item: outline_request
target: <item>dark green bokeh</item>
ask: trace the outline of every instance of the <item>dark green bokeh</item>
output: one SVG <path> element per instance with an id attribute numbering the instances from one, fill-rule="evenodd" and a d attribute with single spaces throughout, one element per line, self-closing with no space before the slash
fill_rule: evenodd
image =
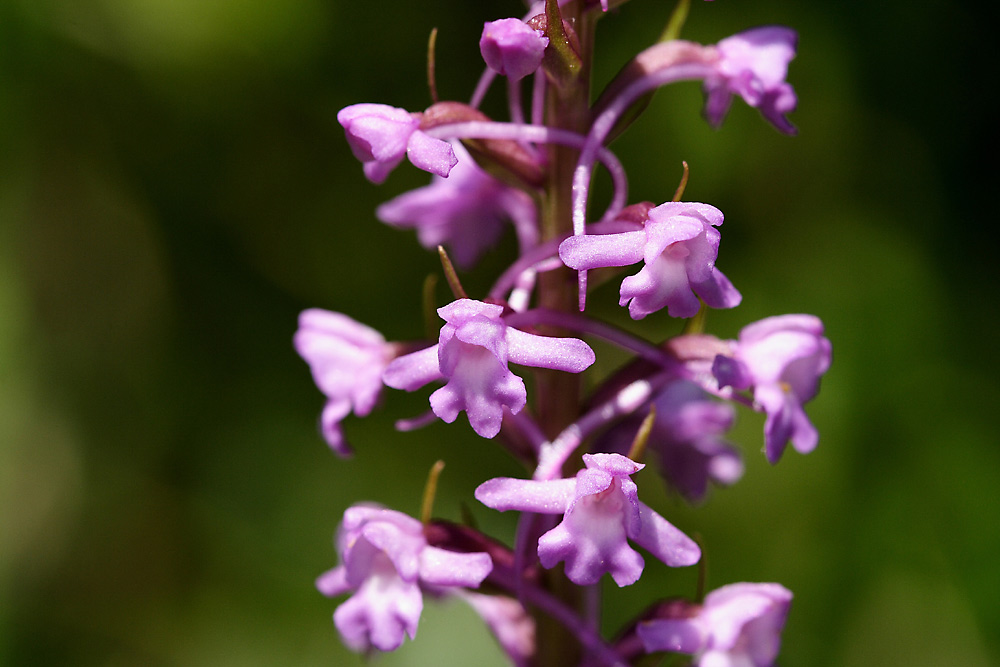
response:
<path id="1" fill-rule="evenodd" d="M 428 32 L 437 25 L 441 96 L 467 99 L 481 69 L 477 44 L 482 22 L 520 12 L 515 2 L 351 3 L 319 0 L 6 0 L 0 3 L 0 615 L 0 661 L 12 665 L 360 665 L 341 645 L 329 617 L 335 605 L 313 591 L 313 578 L 336 562 L 330 539 L 345 506 L 365 498 L 416 513 L 424 476 L 435 458 L 447 459 L 437 511 L 456 520 L 475 486 L 489 476 L 519 474 L 516 465 L 461 423 L 398 435 L 391 421 L 423 411 L 425 395 L 390 394 L 377 416 L 345 422 L 359 455 L 346 463 L 331 455 L 314 431 L 322 399 L 289 344 L 299 310 L 312 305 L 342 311 L 399 340 L 421 335 L 419 284 L 438 265 L 411 237 L 375 222 L 374 206 L 428 178 L 405 165 L 381 188 L 366 183 L 334 117 L 347 104 L 371 100 L 419 110 L 428 103 L 423 60 Z M 745 322 L 791 311 L 821 315 L 835 348 L 835 362 L 810 412 L 821 432 L 820 449 L 806 457 L 791 452 L 773 469 L 759 453 L 762 418 L 743 411 L 734 439 L 744 444 L 749 468 L 743 481 L 692 510 L 667 497 L 649 472 L 643 497 L 706 543 L 712 587 L 739 580 L 782 582 L 796 593 L 782 656 L 782 665 L 988 665 L 1000 662 L 1000 503 L 1000 461 L 993 408 L 998 402 L 993 220 L 985 200 L 997 172 L 985 148 L 996 131 L 980 98 L 988 62 L 980 59 L 985 21 L 958 3 L 742 1 L 695 4 L 684 36 L 707 43 L 760 23 L 785 23 L 801 31 L 800 50 L 789 75 L 800 96 L 797 139 L 780 136 L 738 102 L 718 133 L 701 122 L 699 89 L 691 84 L 660 93 L 645 117 L 613 146 L 630 170 L 632 198 L 662 201 L 672 194 L 683 158 L 693 167 L 688 199 L 714 203 L 727 214 L 720 265 L 744 293 L 744 306 L 709 318 L 711 331 L 733 337 Z M 419 638 L 380 664 L 503 664 L 477 618 L 454 604 L 426 607 Z M 600 25 L 597 78 L 603 81 L 658 34 L 670 3 L 636 0 Z M 607 589 L 609 629 L 657 596 L 691 590 L 695 574 L 650 563 L 639 586 Z M 509 239 L 466 285 L 480 291 L 513 251 Z M 471 507 L 482 525 L 509 537 L 514 518 Z M 651 337 L 677 330 L 664 314 L 641 323 Z"/>

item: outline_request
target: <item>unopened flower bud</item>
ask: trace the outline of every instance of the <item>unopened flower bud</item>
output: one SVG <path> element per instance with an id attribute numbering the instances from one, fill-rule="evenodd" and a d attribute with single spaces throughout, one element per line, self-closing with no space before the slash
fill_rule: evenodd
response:
<path id="1" fill-rule="evenodd" d="M 484 24 L 484 28 L 480 42 L 480 49 L 486 63 L 491 69 L 513 81 L 517 81 L 536 71 L 541 63 L 544 51 L 549 42 L 548 37 L 515 18 L 506 18 Z"/>

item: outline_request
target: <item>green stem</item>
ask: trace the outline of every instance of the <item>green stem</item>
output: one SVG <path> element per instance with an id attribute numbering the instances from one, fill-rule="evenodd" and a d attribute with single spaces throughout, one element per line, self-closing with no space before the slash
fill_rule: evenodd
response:
<path id="1" fill-rule="evenodd" d="M 586 134 L 590 123 L 590 71 L 596 14 L 583 11 L 582 2 L 571 2 L 561 7 L 562 17 L 577 33 L 582 68 L 569 81 L 549 82 L 546 103 L 546 122 L 548 126 Z M 579 153 L 576 149 L 552 144 L 548 154 L 548 178 L 541 208 L 541 243 L 572 231 L 572 176 Z M 536 374 L 534 391 L 537 420 L 546 437 L 553 438 L 580 416 L 582 384 L 579 374 L 542 370 Z M 534 662 L 535 667 L 555 667 L 581 664 L 582 650 L 576 638 L 543 612 L 535 611 L 537 650 Z M 577 273 L 564 268 L 539 275 L 539 306 L 559 312 L 575 312 L 577 305 Z M 584 598 L 581 590 L 566 578 L 562 568 L 545 571 L 543 586 L 554 596 L 584 617 Z M 550 335 L 566 335 L 561 330 L 550 328 L 543 332 Z"/>
<path id="2" fill-rule="evenodd" d="M 549 86 L 546 102 L 546 125 L 586 135 L 590 121 L 590 70 L 595 21 L 594 13 L 584 13 L 580 1 L 562 6 L 562 18 L 575 28 L 580 45 L 581 69 L 569 84 Z M 572 231 L 572 178 L 579 152 L 574 148 L 551 144 L 548 155 L 549 167 L 541 213 L 541 243 L 557 238 Z M 554 437 L 578 417 L 581 379 L 578 375 L 542 370 L 538 373 L 536 390 L 538 423 L 549 438 Z M 575 272 L 565 267 L 539 275 L 539 306 L 558 312 L 574 312 L 577 304 L 577 284 Z M 561 333 L 554 330 L 553 335 Z"/>

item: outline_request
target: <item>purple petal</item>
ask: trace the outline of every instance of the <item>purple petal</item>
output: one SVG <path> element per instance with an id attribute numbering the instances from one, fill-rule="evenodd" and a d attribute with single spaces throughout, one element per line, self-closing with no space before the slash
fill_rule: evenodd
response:
<path id="1" fill-rule="evenodd" d="M 770 667 L 777 656 L 780 645 L 780 633 L 785 623 L 792 597 L 791 592 L 778 584 L 739 583 L 723 587 L 707 595 L 700 616 L 710 635 L 708 643 L 711 649 L 735 662 L 739 660 L 755 666 Z"/>
<path id="2" fill-rule="evenodd" d="M 405 634 L 414 639 L 422 608 L 422 597 L 418 586 L 414 583 L 407 584 L 398 579 L 392 582 L 383 582 L 377 586 L 371 581 L 366 582 L 362 589 L 338 607 L 334 614 L 334 622 L 348 647 L 358 652 L 366 652 L 372 647 L 385 651 L 393 651 L 401 645 Z"/>
<path id="3" fill-rule="evenodd" d="M 450 323 L 459 323 L 477 316 L 498 320 L 503 315 L 503 307 L 496 304 L 491 304 L 471 299 L 458 299 L 437 310 L 440 317 Z"/>
<path id="4" fill-rule="evenodd" d="M 460 411 L 465 411 L 474 430 L 482 437 L 491 438 L 497 435 L 502 425 L 503 407 L 507 408 L 515 415 L 526 406 L 526 392 L 523 381 L 499 362 L 494 354 L 484 348 L 465 344 L 466 349 L 455 355 L 455 361 L 448 383 L 430 396 L 431 409 L 445 422 L 452 423 Z"/>
<path id="5" fill-rule="evenodd" d="M 744 71 L 752 71 L 764 88 L 769 89 L 784 82 L 787 75 L 788 64 L 795 57 L 798 38 L 796 31 L 784 26 L 763 26 L 742 32 L 720 41 L 718 45 L 721 58 L 720 68 L 725 74 L 734 75 Z"/>
<path id="6" fill-rule="evenodd" d="M 442 329 L 440 340 L 439 351 L 442 371 L 447 375 L 451 374 L 454 362 L 446 361 L 448 357 L 465 348 L 460 345 L 448 345 L 449 341 L 453 337 L 466 344 L 485 348 L 502 364 L 508 359 L 507 344 L 505 334 L 507 328 L 505 324 L 499 317 L 492 318 L 482 315 L 475 315 L 457 324 L 448 323 Z"/>
<path id="7" fill-rule="evenodd" d="M 346 570 L 342 565 L 323 573 L 315 582 L 316 587 L 325 597 L 336 597 L 352 589 L 346 578 Z"/>
<path id="8" fill-rule="evenodd" d="M 342 314 L 318 309 L 309 309 L 300 315 L 298 328 L 293 339 L 295 349 L 309 365 L 315 382 L 321 391 L 330 399 L 336 401 L 347 400 L 350 406 L 344 415 L 352 409 L 359 416 L 367 415 L 376 404 L 381 391 L 381 373 L 392 353 L 380 333 Z"/>
<path id="9" fill-rule="evenodd" d="M 350 411 L 350 403 L 345 399 L 338 400 L 330 399 L 325 405 L 320 418 L 321 433 L 332 450 L 339 455 L 346 458 L 351 456 L 353 452 L 344 437 L 340 422 Z"/>
<path id="10" fill-rule="evenodd" d="M 638 624 L 636 631 L 647 652 L 669 651 L 681 653 L 694 654 L 702 649 L 706 641 L 706 637 L 697 619 L 657 619 Z"/>
<path id="11" fill-rule="evenodd" d="M 705 99 L 703 114 L 710 125 L 714 128 L 720 127 L 727 114 L 732 102 L 733 94 L 728 90 L 723 82 L 713 78 L 705 81 L 703 88 Z"/>
<path id="12" fill-rule="evenodd" d="M 790 85 L 783 84 L 764 94 L 759 108 L 764 118 L 770 122 L 780 131 L 789 135 L 797 135 L 797 128 L 788 121 L 785 115 L 794 111 L 797 106 L 797 97 Z"/>
<path id="13" fill-rule="evenodd" d="M 402 156 L 398 159 L 383 161 L 371 161 L 363 164 L 363 171 L 367 179 L 374 184 L 382 184 L 387 179 L 389 174 L 397 167 L 402 160 Z"/>
<path id="14" fill-rule="evenodd" d="M 711 372 L 718 382 L 720 387 L 730 386 L 739 391 L 747 389 L 752 385 L 752 377 L 749 371 L 743 363 L 736 359 L 727 356 L 717 355 L 713 361 Z"/>
<path id="15" fill-rule="evenodd" d="M 796 450 L 803 454 L 811 452 L 818 445 L 818 432 L 806 415 L 798 399 L 779 385 L 762 385 L 755 390 L 754 397 L 756 402 L 762 405 L 767 415 L 765 423 L 765 449 L 769 462 L 774 464 L 780 459 L 788 442 L 791 441 Z"/>
<path id="16" fill-rule="evenodd" d="M 559 256 L 566 266 L 579 270 L 586 270 L 605 267 L 626 266 L 642 260 L 646 241 L 646 231 L 639 231 L 600 235 L 582 235 L 569 237 L 559 245 Z"/>
<path id="17" fill-rule="evenodd" d="M 711 400 L 706 392 L 694 382 L 680 380 L 668 384 L 655 398 L 656 417 L 648 446 L 656 452 L 661 472 L 665 479 L 690 502 L 697 502 L 705 498 L 710 480 L 722 484 L 732 484 L 742 476 L 743 466 L 739 452 L 721 438 L 732 425 L 735 415 L 731 405 Z"/>
<path id="18" fill-rule="evenodd" d="M 573 478 L 548 481 L 525 480 L 510 478 L 494 478 L 480 485 L 475 492 L 475 498 L 488 507 L 501 511 L 516 510 L 550 514 L 563 514 L 575 496 L 577 482 Z"/>
<path id="19" fill-rule="evenodd" d="M 399 161 L 405 153 L 408 139 L 420 123 L 406 110 L 381 104 L 363 103 L 349 106 L 338 112 L 338 122 L 344 127 L 348 142 L 357 159 L 363 162 L 372 160 L 383 161 Z"/>
<path id="20" fill-rule="evenodd" d="M 679 318 L 688 318 L 696 315 L 701 305 L 691 289 L 684 262 L 662 255 L 650 263 L 646 264 L 640 272 L 623 280 L 620 291 L 620 306 L 628 303 L 630 316 L 637 320 L 667 307 L 669 316 Z"/>
<path id="21" fill-rule="evenodd" d="M 518 364 L 577 373 L 581 372 L 593 364 L 596 359 L 595 353 L 586 343 L 578 339 L 541 336 L 524 332 L 509 326 L 506 331 L 506 339 L 508 346 L 509 360 Z"/>
<path id="22" fill-rule="evenodd" d="M 817 445 L 818 437 L 817 432 L 802 410 L 802 404 L 812 399 L 817 393 L 821 376 L 829 367 L 833 351 L 829 340 L 822 336 L 823 330 L 822 324 L 816 317 L 805 315 L 788 315 L 765 319 L 744 328 L 736 344 L 735 357 L 745 368 L 754 388 L 754 401 L 767 415 L 765 426 L 765 440 L 768 459 L 773 463 L 780 459 L 789 439 L 800 452 L 809 452 Z"/>
<path id="23" fill-rule="evenodd" d="M 641 525 L 638 533 L 628 536 L 670 567 L 681 567 L 695 564 L 701 557 L 700 549 L 696 543 L 652 509 L 640 502 L 640 515 Z"/>
<path id="24" fill-rule="evenodd" d="M 705 80 L 706 104 L 705 114 L 713 125 L 718 125 L 724 116 L 731 94 L 739 94 L 748 105 L 755 107 L 780 131 L 790 134 L 797 132 L 784 116 L 796 108 L 797 99 L 793 89 L 785 80 L 789 62 L 794 58 L 797 45 L 797 34 L 791 29 L 780 26 L 767 26 L 746 31 L 723 40 L 717 46 L 719 57 L 716 75 Z"/>
<path id="25" fill-rule="evenodd" d="M 742 297 L 740 293 L 722 272 L 715 269 L 705 281 L 698 283 L 692 283 L 692 287 L 695 293 L 704 301 L 707 306 L 720 309 L 725 308 L 734 308 L 741 303 Z"/>
<path id="26" fill-rule="evenodd" d="M 659 205 L 651 209 L 648 213 L 648 217 L 655 223 L 662 223 L 679 216 L 698 219 L 703 223 L 714 227 L 721 226 L 725 217 L 719 208 L 708 204 L 697 202 L 675 202 L 671 201 Z"/>
<path id="27" fill-rule="evenodd" d="M 392 563 L 399 577 L 406 581 L 414 581 L 418 578 L 420 569 L 420 555 L 426 545 L 422 532 L 413 530 L 410 523 L 401 526 L 393 522 L 384 520 L 368 522 L 362 529 L 362 536 L 376 548 L 384 553 Z"/>
<path id="28" fill-rule="evenodd" d="M 508 328 L 501 318 L 503 311 L 501 306 L 468 299 L 460 299 L 438 310 L 439 315 L 447 322 L 441 330 L 438 347 L 439 367 L 443 376 L 448 378 L 447 384 L 432 395 L 430 400 L 433 411 L 446 422 L 453 422 L 459 412 L 466 411 L 473 429 L 482 437 L 493 438 L 501 428 L 505 407 L 513 414 L 520 412 L 526 404 L 526 392 L 523 381 L 509 370 L 506 332 Z"/>
<path id="29" fill-rule="evenodd" d="M 644 250 L 644 260 L 648 264 L 656 260 L 671 246 L 677 245 L 675 249 L 684 248 L 683 252 L 673 252 L 672 256 L 687 263 L 689 257 L 698 250 L 699 259 L 707 257 L 710 261 L 714 261 L 718 246 L 718 232 L 714 234 L 714 243 L 703 249 L 699 249 L 690 242 L 703 236 L 710 228 L 700 218 L 686 215 L 673 215 L 656 220 L 651 217 L 646 227 L 647 240 Z"/>
<path id="30" fill-rule="evenodd" d="M 539 539 L 538 556 L 543 567 L 550 568 L 564 560 L 567 578 L 579 585 L 589 585 L 597 582 L 604 573 L 609 573 L 619 586 L 631 585 L 641 576 L 644 563 L 642 557 L 627 543 L 628 504 L 615 480 L 624 478 L 615 477 L 603 470 L 593 468 L 580 471 L 577 476 L 576 498 L 567 510 L 562 522 Z"/>
<path id="31" fill-rule="evenodd" d="M 311 308 L 300 312 L 298 323 L 300 332 L 303 336 L 303 347 L 307 348 L 310 344 L 308 334 L 322 334 L 335 337 L 351 343 L 357 347 L 370 348 L 378 347 L 385 344 L 385 339 L 377 330 L 360 323 L 343 314 L 318 308 Z M 297 344 L 297 351 L 304 354 Z"/>
<path id="32" fill-rule="evenodd" d="M 599 494 L 610 488 L 614 482 L 615 477 L 611 472 L 595 467 L 578 471 L 576 477 L 576 487 L 575 496 L 569 508 L 582 498 Z"/>
<path id="33" fill-rule="evenodd" d="M 516 667 L 527 667 L 535 653 L 535 623 L 519 601 L 513 598 L 499 595 L 487 595 L 463 591 L 460 596 L 473 607 L 486 623 L 502 648 Z"/>
<path id="34" fill-rule="evenodd" d="M 769 317 L 746 326 L 740 331 L 740 344 L 747 344 L 761 341 L 774 334 L 789 331 L 797 331 L 817 337 L 822 336 L 824 332 L 822 321 L 814 315 L 802 314 L 790 314 L 778 316 Z"/>
<path id="35" fill-rule="evenodd" d="M 616 476 L 629 476 L 643 469 L 645 465 L 634 461 L 623 455 L 611 453 L 597 453 L 595 454 L 584 454 L 582 458 L 587 469 L 600 469 L 611 475 Z"/>
<path id="36" fill-rule="evenodd" d="M 415 131 L 409 138 L 406 150 L 407 157 L 414 166 L 442 177 L 447 177 L 453 167 L 457 164 L 458 160 L 450 144 L 446 141 L 429 137 L 421 131 Z"/>
<path id="37" fill-rule="evenodd" d="M 551 568 L 564 560 L 566 576 L 574 583 L 582 586 L 596 584 L 605 573 L 610 573 L 617 585 L 621 587 L 635 583 L 641 575 L 644 565 L 642 557 L 627 544 L 624 527 L 614 517 L 605 515 L 596 521 L 592 516 L 574 518 L 568 514 L 563 522 L 539 538 L 538 554 L 542 567 Z"/>
<path id="38" fill-rule="evenodd" d="M 766 338 L 749 345 L 740 344 L 739 353 L 740 358 L 751 370 L 756 384 L 771 383 L 782 381 L 785 370 L 792 360 L 807 358 L 820 354 L 823 350 L 820 340 L 813 336 L 792 331 L 775 332 Z"/>
<path id="39" fill-rule="evenodd" d="M 427 546 L 421 551 L 420 560 L 420 579 L 429 584 L 440 586 L 456 586 L 476 588 L 492 571 L 492 560 L 487 553 L 461 553 L 449 551 L 440 548 Z"/>
<path id="40" fill-rule="evenodd" d="M 434 345 L 419 351 L 399 357 L 391 362 L 383 373 L 383 381 L 387 386 L 408 391 L 413 391 L 432 381 L 443 378 L 440 370 L 438 356 L 438 346 Z"/>

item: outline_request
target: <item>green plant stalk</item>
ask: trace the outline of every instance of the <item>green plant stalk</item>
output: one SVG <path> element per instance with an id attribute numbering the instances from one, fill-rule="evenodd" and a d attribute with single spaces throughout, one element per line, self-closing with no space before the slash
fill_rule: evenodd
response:
<path id="1" fill-rule="evenodd" d="M 590 73 L 596 17 L 594 12 L 584 12 L 581 1 L 562 6 L 562 18 L 578 33 L 581 68 L 569 82 L 549 82 L 546 103 L 546 125 L 586 135 L 590 120 Z M 552 145 L 548 152 L 549 169 L 541 209 L 541 228 L 542 242 L 555 238 L 572 230 L 572 178 L 579 151 L 566 147 Z M 582 387 L 581 377 L 577 374 L 543 370 L 535 374 L 536 415 L 540 428 L 551 439 L 579 416 Z M 553 667 L 578 665 L 582 657 L 578 641 L 560 625 L 544 614 L 535 612 L 537 649 L 534 663 L 535 667 Z M 539 306 L 561 312 L 573 312 L 578 308 L 576 271 L 564 268 L 539 275 Z M 561 567 L 545 571 L 544 586 L 565 604 L 584 614 L 584 592 L 566 578 Z M 542 332 L 550 335 L 560 335 L 555 329 Z"/>

